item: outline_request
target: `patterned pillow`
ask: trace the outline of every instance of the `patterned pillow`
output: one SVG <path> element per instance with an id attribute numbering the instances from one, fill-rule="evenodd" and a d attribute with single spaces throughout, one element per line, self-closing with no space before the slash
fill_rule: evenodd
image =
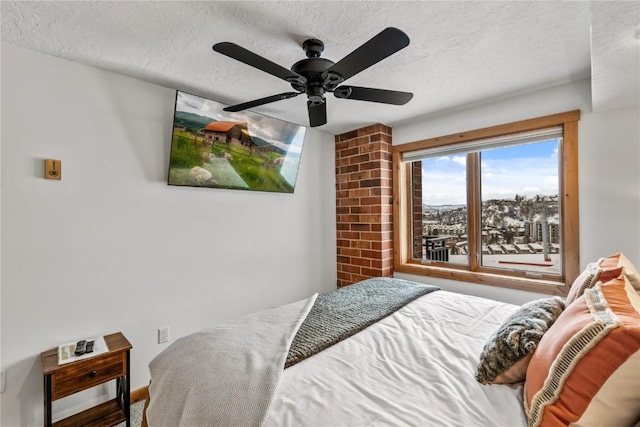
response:
<path id="1" fill-rule="evenodd" d="M 526 375 L 525 394 L 525 407 L 530 427 L 567 425 L 600 426 L 630 426 L 640 418 L 640 304 L 640 298 L 625 275 L 621 276 L 606 283 L 599 282 L 571 304 L 542 338 L 529 364 Z"/>
<path id="2" fill-rule="evenodd" d="M 481 353 L 475 376 L 480 383 L 487 384 L 515 383 L 524 380 L 530 358 L 543 335 L 560 315 L 564 309 L 565 305 L 561 298 L 555 297 L 537 300 L 524 304 L 501 325 L 486 343 Z"/>

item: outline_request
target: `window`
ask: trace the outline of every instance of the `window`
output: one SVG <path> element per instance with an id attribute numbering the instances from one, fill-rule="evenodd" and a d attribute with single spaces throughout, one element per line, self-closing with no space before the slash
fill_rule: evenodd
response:
<path id="1" fill-rule="evenodd" d="M 579 273 L 577 150 L 577 122 L 580 116 L 579 110 L 401 145 L 393 147 L 394 175 L 394 196 L 395 270 L 401 272 L 563 295 Z"/>

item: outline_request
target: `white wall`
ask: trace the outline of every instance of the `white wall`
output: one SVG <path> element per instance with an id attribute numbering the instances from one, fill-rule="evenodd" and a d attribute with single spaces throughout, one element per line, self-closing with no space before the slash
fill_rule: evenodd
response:
<path id="1" fill-rule="evenodd" d="M 2 369 L 7 369 L 7 391 L 1 395 L 2 426 L 42 425 L 42 379 L 39 353 L 65 342 L 122 331 L 132 344 L 132 390 L 148 384 L 148 362 L 167 345 L 157 345 L 156 328 L 169 326 L 171 340 L 222 319 L 283 304 L 336 288 L 334 153 L 333 135 L 308 129 L 295 194 L 286 194 L 168 186 L 166 182 L 175 94 L 173 90 L 2 43 L 2 56 L 1 259 Z M 116 386 L 112 384 L 54 403 L 54 418 L 104 399 Z M 62 181 L 43 180 L 44 158 L 62 160 Z"/>
<path id="2" fill-rule="evenodd" d="M 395 145 L 568 111 L 578 109 L 582 111 L 579 123 L 579 164 L 580 252 L 581 268 L 585 267 L 587 263 L 617 252 L 623 252 L 635 265 L 640 267 L 640 163 L 640 111 L 637 106 L 596 113 L 591 112 L 590 79 L 540 91 L 445 115 L 425 119 L 393 128 L 393 141 Z M 395 277 L 436 284 L 447 290 L 472 294 L 519 304 L 546 296 L 541 294 L 397 273 Z"/>

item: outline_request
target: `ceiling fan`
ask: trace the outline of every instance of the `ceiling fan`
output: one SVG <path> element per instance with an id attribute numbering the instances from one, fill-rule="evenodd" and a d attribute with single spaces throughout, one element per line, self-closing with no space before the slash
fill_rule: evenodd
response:
<path id="1" fill-rule="evenodd" d="M 302 46 L 306 53 L 307 58 L 296 62 L 289 70 L 265 58 L 231 42 L 222 42 L 214 45 L 213 50 L 289 82 L 295 91 L 282 93 L 227 107 L 223 111 L 235 112 L 281 100 L 288 99 L 306 93 L 308 98 L 307 103 L 311 128 L 327 124 L 325 93 L 331 92 L 338 98 L 375 102 L 397 105 L 403 105 L 413 98 L 413 93 L 364 87 L 340 85 L 346 80 L 407 46 L 409 42 L 408 35 L 396 28 L 390 27 L 385 29 L 345 57 L 336 63 L 320 56 L 325 44 L 320 40 L 311 38 L 305 41 Z"/>

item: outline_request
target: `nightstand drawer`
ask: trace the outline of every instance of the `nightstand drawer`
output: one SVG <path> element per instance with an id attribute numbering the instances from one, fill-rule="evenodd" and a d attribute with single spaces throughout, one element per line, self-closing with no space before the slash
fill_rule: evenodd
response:
<path id="1" fill-rule="evenodd" d="M 56 372 L 52 374 L 52 399 L 55 400 L 72 394 L 77 392 L 126 375 L 126 352 L 119 352 L 119 353 L 100 355 L 80 361 L 61 366 Z"/>

